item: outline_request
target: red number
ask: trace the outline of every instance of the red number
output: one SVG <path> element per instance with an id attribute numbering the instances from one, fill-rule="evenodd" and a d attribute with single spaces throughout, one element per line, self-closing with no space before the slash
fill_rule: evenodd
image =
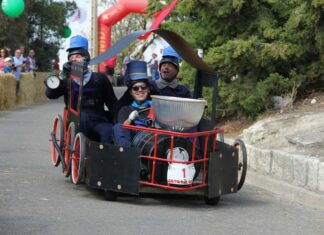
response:
<path id="1" fill-rule="evenodd" d="M 183 173 L 183 178 L 186 178 L 186 169 L 184 168 L 182 169 Z"/>

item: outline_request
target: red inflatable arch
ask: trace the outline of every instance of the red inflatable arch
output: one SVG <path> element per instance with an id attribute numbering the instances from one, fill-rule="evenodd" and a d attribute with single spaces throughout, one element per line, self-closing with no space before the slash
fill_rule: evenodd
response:
<path id="1" fill-rule="evenodd" d="M 136 13 L 143 14 L 148 4 L 148 0 L 120 0 L 113 5 L 104 12 L 98 17 L 98 54 L 101 54 L 111 46 L 111 32 L 112 26 L 129 14 L 132 13 Z M 106 66 L 115 67 L 116 57 L 106 61 L 106 62 L 99 65 L 99 71 L 104 72 Z"/>

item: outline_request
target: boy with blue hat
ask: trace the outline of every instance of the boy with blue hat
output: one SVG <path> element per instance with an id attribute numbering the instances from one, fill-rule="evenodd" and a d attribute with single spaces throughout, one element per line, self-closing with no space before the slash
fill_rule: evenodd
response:
<path id="1" fill-rule="evenodd" d="M 187 98 L 191 98 L 191 94 L 189 90 L 184 86 L 180 84 L 179 85 L 179 80 L 177 79 L 177 75 L 179 71 L 179 67 L 180 57 L 178 53 L 171 47 L 168 47 L 164 49 L 162 58 L 160 61 L 159 65 L 160 77 L 162 78 L 154 82 L 159 89 L 160 95 Z"/>
<path id="2" fill-rule="evenodd" d="M 128 85 L 128 91 L 133 99 L 132 103 L 129 105 L 121 108 L 118 113 L 117 124 L 113 127 L 114 139 L 116 145 L 126 147 L 130 147 L 134 136 L 136 132 L 122 127 L 122 124 L 132 125 L 146 127 L 148 126 L 149 118 L 147 117 L 152 103 L 149 96 L 150 92 L 147 74 L 147 64 L 143 61 L 136 61 L 134 60 L 127 64 L 127 71 L 129 78 Z"/>
<path id="3" fill-rule="evenodd" d="M 47 87 L 46 92 L 46 96 L 50 99 L 56 99 L 63 95 L 67 106 L 69 95 L 68 81 L 71 71 L 71 66 L 72 62 L 85 62 L 86 68 L 83 75 L 83 85 L 82 96 L 81 111 L 80 130 L 89 138 L 97 139 L 102 143 L 112 143 L 112 113 L 113 107 L 117 101 L 117 99 L 114 93 L 112 85 L 105 75 L 106 74 L 93 72 L 88 67 L 86 62 L 90 60 L 90 55 L 88 51 L 88 40 L 82 36 L 78 35 L 71 38 L 69 48 L 67 49 L 68 55 L 68 61 L 63 66 L 63 73 L 60 78 L 61 79 L 60 84 L 57 88 L 51 89 Z M 73 91 L 72 102 L 77 102 L 77 98 L 79 90 L 80 82 L 73 80 L 71 90 Z M 105 110 L 105 106 L 109 109 L 108 114 Z"/>

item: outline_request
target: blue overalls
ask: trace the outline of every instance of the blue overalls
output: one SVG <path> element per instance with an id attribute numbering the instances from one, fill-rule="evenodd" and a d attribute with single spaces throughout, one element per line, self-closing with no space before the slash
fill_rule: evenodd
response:
<path id="1" fill-rule="evenodd" d="M 123 123 L 128 117 L 131 112 L 135 110 L 139 111 L 139 114 L 139 118 L 133 121 L 132 124 L 136 126 L 147 127 L 148 127 L 148 122 L 149 120 L 147 116 L 149 111 L 145 108 L 149 108 L 151 105 L 151 101 L 146 101 L 140 105 L 133 101 L 133 103 L 129 106 L 125 106 L 120 109 L 118 116 L 118 123 L 114 125 L 113 130 L 114 142 L 116 146 L 130 147 L 132 143 L 133 138 L 137 132 L 137 131 L 130 130 L 122 127 Z M 140 111 L 144 109 L 147 111 L 141 112 Z"/>
<path id="2" fill-rule="evenodd" d="M 108 117 L 105 113 L 104 108 L 104 103 L 111 102 L 104 97 L 108 96 L 106 94 L 110 91 L 101 89 L 101 84 L 100 77 L 95 75 L 90 77 L 92 78 L 84 85 L 82 92 L 81 108 L 80 119 L 80 131 L 84 133 L 87 137 L 92 138 L 106 144 L 112 143 L 112 130 L 113 124 L 109 121 Z M 79 85 L 73 81 L 72 84 L 73 94 L 72 99 L 73 99 L 72 103 L 76 103 L 78 95 L 79 89 Z M 114 97 L 110 100 L 113 101 Z"/>

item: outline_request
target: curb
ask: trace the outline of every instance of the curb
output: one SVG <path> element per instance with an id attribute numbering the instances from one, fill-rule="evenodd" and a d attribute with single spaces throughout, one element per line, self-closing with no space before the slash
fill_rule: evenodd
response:
<path id="1" fill-rule="evenodd" d="M 314 192 L 302 187 L 307 186 L 316 190 L 323 188 L 323 177 L 324 175 L 322 167 L 324 163 L 315 158 L 299 155 L 287 153 L 283 151 L 277 150 L 260 149 L 245 143 L 247 151 L 248 165 L 246 180 L 247 183 L 258 187 L 276 194 L 281 197 L 307 206 L 315 209 L 324 210 L 324 194 Z M 234 143 L 234 139 L 227 138 L 225 142 L 229 144 Z"/>
<path id="2" fill-rule="evenodd" d="M 248 168 L 246 181 L 247 183 L 261 188 L 274 193 L 285 199 L 291 200 L 310 207 L 316 209 L 324 211 L 324 196 L 315 193 L 299 187 L 294 186 L 285 182 L 273 179 L 257 173 L 249 169 Z"/>

